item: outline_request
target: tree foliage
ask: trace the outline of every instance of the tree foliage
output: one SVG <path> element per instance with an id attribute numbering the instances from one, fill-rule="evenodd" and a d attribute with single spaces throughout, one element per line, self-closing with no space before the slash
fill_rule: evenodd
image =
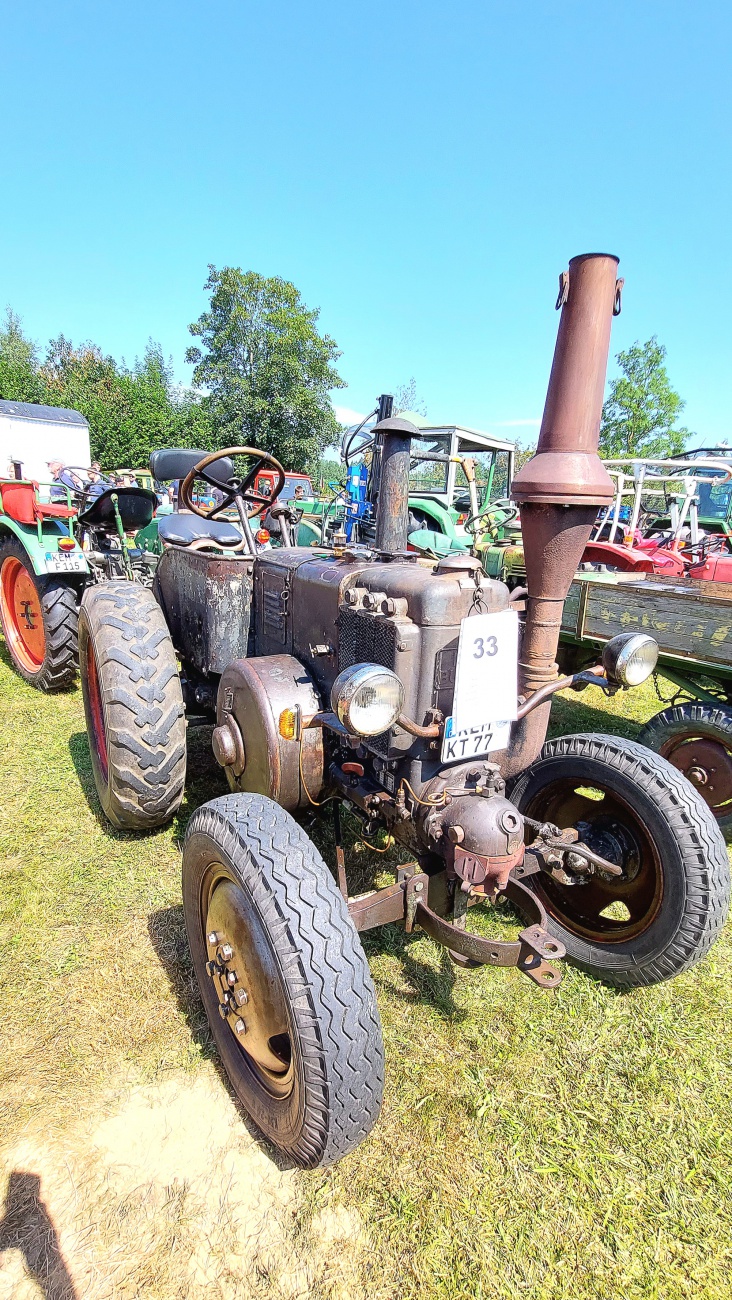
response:
<path id="1" fill-rule="evenodd" d="M 194 393 L 174 387 L 171 368 L 165 364 L 160 346 L 150 340 L 143 356 L 131 369 L 105 354 L 91 342 L 76 347 L 63 334 L 49 343 L 43 363 L 39 363 L 36 345 L 24 336 L 19 318 L 8 309 L 5 326 L 0 332 L 0 394 L 9 399 L 77 409 L 89 422 L 92 459 L 98 459 L 105 470 L 145 467 L 152 451 L 165 446 L 187 446 L 214 449 L 212 423 L 204 402 Z"/>
<path id="2" fill-rule="evenodd" d="M 425 402 L 418 394 L 415 377 L 413 375 L 407 384 L 397 386 L 394 396 L 394 413 L 411 412 L 427 417 L 427 408 Z"/>
<path id="3" fill-rule="evenodd" d="M 690 432 L 685 428 L 673 428 L 686 404 L 671 386 L 665 365 L 666 349 L 654 336 L 644 343 L 636 342 L 629 348 L 616 355 L 622 374 L 611 381 L 608 397 L 603 406 L 600 441 L 600 453 L 607 458 L 636 456 L 664 458 L 679 455 Z"/>
<path id="4" fill-rule="evenodd" d="M 330 400 L 330 390 L 345 386 L 334 366 L 340 354 L 333 339 L 317 331 L 318 311 L 307 309 L 295 285 L 278 277 L 267 277 L 238 268 L 210 266 L 205 288 L 210 294 L 210 307 L 188 328 L 201 345 L 187 349 L 186 360 L 195 364 L 194 383 L 207 390 L 207 405 L 212 418 L 217 445 L 253 444 L 275 455 L 289 469 L 299 471 L 314 469 L 325 447 L 338 441 L 341 431 Z"/>

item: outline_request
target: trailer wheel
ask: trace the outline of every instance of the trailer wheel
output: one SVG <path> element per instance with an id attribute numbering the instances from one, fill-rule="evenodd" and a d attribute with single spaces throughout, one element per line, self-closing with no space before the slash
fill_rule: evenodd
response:
<path id="1" fill-rule="evenodd" d="M 196 810 L 188 826 L 183 855 L 183 900 L 189 942 L 201 995 L 220 1056 L 239 1101 L 260 1129 L 280 1150 L 306 1168 L 330 1164 L 366 1138 L 379 1114 L 383 1085 L 383 1046 L 375 992 L 361 944 L 344 900 L 315 846 L 287 812 L 263 795 L 235 794 L 215 799 Z"/>
<path id="2" fill-rule="evenodd" d="M 543 872 L 526 877 L 524 883 L 535 891 L 547 910 L 550 931 L 565 944 L 568 956 L 583 969 L 618 987 L 649 985 L 674 977 L 700 960 L 718 937 L 726 919 L 730 896 L 729 864 L 722 835 L 706 804 L 687 780 L 671 764 L 640 745 L 614 736 L 581 734 L 549 740 L 538 759 L 511 784 L 510 797 L 520 811 L 537 821 L 578 827 L 583 843 L 624 870 L 621 877 L 593 874 L 566 885 Z"/>
<path id="3" fill-rule="evenodd" d="M 650 720 L 639 735 L 639 742 L 663 756 L 692 783 L 711 810 L 726 838 L 732 837 L 732 709 L 723 705 L 713 706 L 699 702 L 687 702 L 665 709 Z"/>
<path id="4" fill-rule="evenodd" d="M 28 683 L 45 692 L 61 691 L 74 683 L 78 669 L 77 625 L 79 597 L 76 586 L 61 578 L 40 577 L 32 571 L 25 548 L 13 537 L 0 541 L 0 619 L 10 657 L 16 670 Z"/>
<path id="5" fill-rule="evenodd" d="M 154 828 L 167 822 L 179 807 L 184 793 L 186 762 L 186 729 L 182 692 L 173 645 L 161 611 L 150 589 L 132 582 L 106 582 L 86 589 L 79 617 L 79 652 L 84 705 L 95 786 L 106 817 L 116 828 L 138 830 Z"/>

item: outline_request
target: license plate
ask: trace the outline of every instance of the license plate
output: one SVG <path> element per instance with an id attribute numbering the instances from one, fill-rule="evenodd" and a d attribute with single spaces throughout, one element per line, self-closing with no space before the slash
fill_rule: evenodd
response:
<path id="1" fill-rule="evenodd" d="M 49 572 L 83 572 L 85 568 L 85 563 L 82 555 L 71 553 L 67 554 L 59 553 L 46 553 L 46 567 Z"/>
<path id="2" fill-rule="evenodd" d="M 455 728 L 453 717 L 447 717 L 442 745 L 441 760 L 443 764 L 462 761 L 486 755 L 491 752 L 506 748 L 510 737 L 510 721 L 504 721 L 488 724 L 477 725 L 473 727 L 459 730 Z"/>

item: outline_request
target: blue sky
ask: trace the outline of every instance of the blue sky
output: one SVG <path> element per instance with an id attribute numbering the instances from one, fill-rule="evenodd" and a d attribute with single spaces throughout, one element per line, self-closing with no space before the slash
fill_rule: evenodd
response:
<path id="1" fill-rule="evenodd" d="M 414 377 L 431 417 L 533 438 L 541 413 L 556 329 L 553 307 L 558 275 L 573 253 L 615 251 L 626 280 L 623 315 L 614 323 L 613 350 L 655 333 L 667 347 L 671 380 L 688 402 L 684 420 L 703 442 L 732 437 L 730 166 L 732 10 L 728 4 L 535 2 L 373 0 L 368 4 L 252 0 L 42 3 L 27 0 L 2 6 L 2 202 L 0 206 L 0 307 L 9 302 L 41 343 L 61 331 L 131 361 L 151 335 L 173 359 L 177 377 L 188 380 L 186 325 L 202 311 L 207 263 L 232 264 L 292 279 L 343 350 L 339 369 L 349 385 L 334 400 L 358 412 L 370 409 L 376 395 Z"/>

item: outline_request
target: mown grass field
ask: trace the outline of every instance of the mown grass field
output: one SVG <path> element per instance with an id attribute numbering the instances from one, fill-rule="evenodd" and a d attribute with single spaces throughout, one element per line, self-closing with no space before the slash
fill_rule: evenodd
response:
<path id="1" fill-rule="evenodd" d="M 93 789 L 79 692 L 44 698 L 14 676 L 0 644 L 0 1034 L 1 1152 L 0 1297 L 69 1297 L 327 1297 L 573 1300 L 728 1298 L 732 1258 L 732 1102 L 730 934 L 701 965 L 671 984 L 620 995 L 570 968 L 558 991 L 542 992 L 515 971 L 458 972 L 428 938 L 389 928 L 367 935 L 367 951 L 377 988 L 387 1050 L 387 1088 L 382 1118 L 371 1139 L 332 1170 L 305 1173 L 280 1167 L 247 1126 L 218 1071 L 189 967 L 179 892 L 179 841 L 191 810 L 224 788 L 202 732 L 192 736 L 192 769 L 185 806 L 173 827 L 146 837 L 114 833 L 100 821 Z M 608 704 L 595 690 L 555 703 L 553 730 L 610 730 L 631 736 L 660 705 L 649 687 Z M 329 835 L 314 831 L 327 857 Z"/>

